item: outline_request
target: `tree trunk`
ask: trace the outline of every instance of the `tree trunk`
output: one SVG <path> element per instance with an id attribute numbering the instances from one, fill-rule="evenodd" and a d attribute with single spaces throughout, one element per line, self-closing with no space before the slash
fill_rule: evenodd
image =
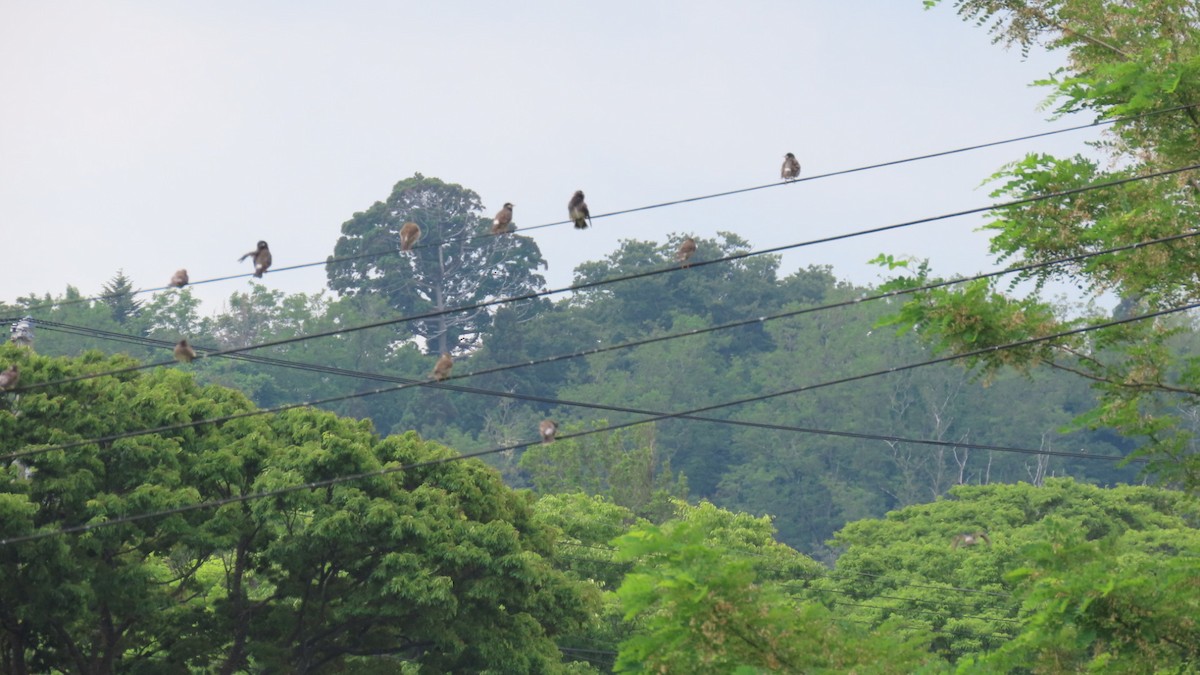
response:
<path id="1" fill-rule="evenodd" d="M 444 311 L 446 310 L 442 284 L 439 283 L 434 286 L 436 309 L 440 314 L 437 318 L 439 326 L 438 349 L 439 354 L 449 353 L 447 335 L 447 320 Z M 440 277 L 438 279 L 445 279 L 445 262 L 442 248 L 439 244 L 438 252 Z"/>
<path id="2" fill-rule="evenodd" d="M 249 620 L 248 603 L 243 583 L 249 542 L 249 537 L 243 537 L 238 543 L 235 554 L 235 565 L 229 590 L 233 623 L 233 643 L 219 671 L 220 675 L 231 675 L 245 666 L 246 657 L 245 649 L 248 636 Z"/>

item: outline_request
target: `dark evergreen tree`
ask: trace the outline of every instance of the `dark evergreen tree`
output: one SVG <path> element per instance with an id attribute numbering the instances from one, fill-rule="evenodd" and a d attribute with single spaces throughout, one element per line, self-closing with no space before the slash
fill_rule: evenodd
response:
<path id="1" fill-rule="evenodd" d="M 124 274 L 123 269 L 119 269 L 114 277 L 102 287 L 102 298 L 110 309 L 113 320 L 120 325 L 124 325 L 137 316 L 141 308 L 142 302 L 133 297 L 134 288 L 131 279 Z"/>

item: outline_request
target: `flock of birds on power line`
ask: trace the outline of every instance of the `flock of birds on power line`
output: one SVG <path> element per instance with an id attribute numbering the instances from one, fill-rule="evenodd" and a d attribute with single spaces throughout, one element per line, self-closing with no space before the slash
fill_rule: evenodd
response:
<path id="1" fill-rule="evenodd" d="M 570 220 L 576 229 L 587 229 L 591 224 L 590 211 L 582 190 L 577 190 L 570 199 L 567 207 Z M 252 257 L 255 278 L 262 278 L 274 261 L 267 241 L 259 240 L 255 249 L 241 256 L 238 263 Z M 493 218 L 491 233 L 497 236 L 512 233 L 513 204 L 507 201 Z M 410 252 L 420 239 L 423 232 L 417 223 L 408 221 L 399 230 L 400 251 Z M 26 317 L 12 327 L 12 342 L 32 346 L 32 318 Z M 682 268 L 688 268 L 690 260 L 697 250 L 696 241 L 691 237 L 685 237 L 673 256 Z M 787 181 L 797 180 L 802 167 L 793 153 L 787 152 L 780 170 L 781 179 Z M 453 367 L 453 360 L 450 354 L 442 352 L 431 375 L 432 380 L 440 382 L 449 378 Z M 178 362 L 190 363 L 199 356 L 185 337 L 174 346 L 173 355 Z M 15 364 L 0 373 L 0 392 L 15 387 L 19 380 L 19 369 Z M 558 426 L 553 420 L 544 420 L 538 428 L 543 443 L 553 442 Z M 181 268 L 173 274 L 167 286 L 182 289 L 190 280 L 186 268 Z"/>
<path id="2" fill-rule="evenodd" d="M 576 229 L 587 229 L 591 224 L 591 216 L 582 190 L 577 190 L 568 203 L 568 216 Z M 273 263 L 272 255 L 267 242 L 260 239 L 255 249 L 241 256 L 238 262 L 251 258 L 254 266 L 253 276 L 260 279 Z M 11 331 L 11 341 L 24 347 L 33 347 L 33 318 L 26 317 L 13 324 Z M 513 204 L 507 201 L 493 218 L 491 235 L 501 236 L 512 232 Z M 408 221 L 399 230 L 400 251 L 410 252 L 421 238 L 422 232 L 418 223 Z M 673 256 L 683 269 L 689 268 L 689 261 L 698 249 L 693 237 L 684 237 Z M 972 546 L 985 542 L 990 545 L 991 541 L 986 532 L 956 534 L 952 538 L 952 549 Z M 454 360 L 449 353 L 442 353 L 437 361 L 431 374 L 432 381 L 440 382 L 450 378 Z M 785 155 L 780 174 L 781 179 L 788 181 L 797 180 L 802 167 L 792 152 Z M 186 338 L 181 338 L 174 348 L 173 354 L 176 361 L 189 364 L 197 358 L 197 353 Z M 0 371 L 0 391 L 14 388 L 19 383 L 20 373 L 17 364 L 12 364 L 6 370 Z M 547 444 L 554 442 L 559 425 L 551 418 L 539 422 L 539 435 L 542 443 Z M 180 268 L 172 276 L 167 287 L 182 288 L 190 282 L 187 270 Z"/>

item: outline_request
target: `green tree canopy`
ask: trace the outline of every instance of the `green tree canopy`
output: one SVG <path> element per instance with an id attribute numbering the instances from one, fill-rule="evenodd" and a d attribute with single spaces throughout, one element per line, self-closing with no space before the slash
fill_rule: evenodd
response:
<path id="1" fill-rule="evenodd" d="M 391 308 L 403 315 L 416 315 L 473 305 L 495 298 L 527 294 L 543 287 L 545 279 L 536 271 L 544 262 L 534 239 L 513 234 L 493 236 L 478 195 L 467 188 L 417 174 L 396 184 L 386 202 L 378 202 L 345 222 L 326 271 L 330 288 L 343 295 L 371 294 L 383 297 Z M 474 348 L 491 326 L 492 311 L 482 307 L 409 322 L 410 335 L 424 339 L 430 352 L 460 354 Z M 416 222 L 422 230 L 421 240 L 411 252 L 399 250 L 399 231 L 406 222 Z M 518 304 L 518 311 L 529 313 L 541 306 L 536 303 Z"/>
<path id="2" fill-rule="evenodd" d="M 1128 177 L 1188 167 L 1200 162 L 1200 112 L 1195 108 L 1200 94 L 1200 29 L 1193 0 L 1122 2 L 1111 0 L 959 0 L 953 4 L 965 18 L 988 26 L 996 41 L 1028 48 L 1037 44 L 1064 53 L 1067 65 L 1039 83 L 1050 89 L 1055 112 L 1092 111 L 1101 118 L 1132 117 L 1111 125 L 1095 148 L 1101 155 L 1062 157 L 1031 153 L 993 175 L 996 197 L 1015 200 Z M 985 368 L 1044 366 L 1074 373 L 1095 383 L 1103 395 L 1098 407 L 1078 420 L 1081 425 L 1112 428 L 1147 441 L 1144 449 L 1164 478 L 1200 488 L 1200 469 L 1192 420 L 1200 400 L 1200 356 L 1170 348 L 1178 333 L 1193 330 L 1189 320 L 1145 320 L 1094 334 L 1082 334 L 1018 351 L 995 352 L 976 361 Z M 1000 260 L 1016 264 L 1043 262 L 1190 232 L 1200 216 L 1198 173 L 1191 171 L 999 209 L 988 228 L 993 234 L 991 248 Z M 912 300 L 895 319 L 902 327 L 920 326 L 923 335 L 944 350 L 963 352 L 1050 333 L 1099 317 L 1066 318 L 1036 293 L 1012 298 L 992 280 L 926 293 Z M 1200 241 L 1191 236 L 1167 244 L 1139 247 L 1025 273 L 1037 288 L 1052 280 L 1080 288 L 1091 300 L 1112 292 L 1123 299 L 1119 312 L 1124 316 L 1183 306 L 1200 300 L 1200 280 L 1195 273 Z M 923 270 L 897 283 L 923 283 L 930 276 Z"/>
<path id="3" fill-rule="evenodd" d="M 909 673 L 936 666 L 938 659 L 925 650 L 926 638 L 882 632 L 871 634 L 838 620 L 820 603 L 798 600 L 777 583 L 764 582 L 760 572 L 764 562 L 742 552 L 747 541 L 728 529 L 729 540 L 709 532 L 706 525 L 713 514 L 696 515 L 662 525 L 640 525 L 616 540 L 619 558 L 636 564 L 617 591 L 627 620 L 636 622 L 633 635 L 621 643 L 616 668 L 617 672 L 816 672 Z"/>
<path id="4" fill-rule="evenodd" d="M 866 519 L 846 524 L 833 543 L 845 549 L 831 575 L 813 585 L 848 617 L 873 624 L 900 617 L 908 628 L 937 631 L 933 647 L 953 660 L 999 649 L 1017 638 L 1024 659 L 1050 643 L 1034 636 L 1050 618 L 1034 618 L 1044 611 L 1056 616 L 1057 626 L 1069 623 L 1067 607 L 1086 608 L 1089 598 L 1103 593 L 1124 569 L 1141 576 L 1124 580 L 1132 584 L 1158 584 L 1153 574 L 1147 578 L 1148 560 L 1187 551 L 1194 556 L 1200 507 L 1185 494 L 1152 487 L 1128 486 L 1106 489 L 1066 479 L 1049 478 L 1041 488 L 1026 484 L 955 487 L 948 498 L 895 510 L 882 519 Z M 1168 619 L 1200 599 L 1200 591 L 1183 583 L 1160 592 L 1180 594 L 1160 615 L 1145 618 L 1146 625 Z M 955 534 L 985 532 L 991 541 L 968 547 L 952 545 Z M 1076 574 L 1100 585 L 1053 583 Z M 1053 565 L 1050 559 L 1074 546 L 1079 550 Z M 1062 648 L 1087 652 L 1087 645 L 1073 642 Z M 1141 596 L 1142 608 L 1151 615 L 1150 596 Z M 1111 616 L 1106 630 L 1121 633 Z M 1178 547 L 1162 547 L 1161 542 L 1178 541 Z M 1071 544 L 1061 533 L 1072 531 Z M 1194 564 L 1178 562 L 1194 571 Z"/>
<path id="5" fill-rule="evenodd" d="M 595 591 L 552 566 L 556 530 L 536 522 L 529 497 L 506 488 L 494 471 L 474 461 L 451 461 L 455 453 L 410 433 L 379 439 L 368 424 L 308 408 L 45 452 L 38 447 L 254 410 L 246 397 L 220 386 L 201 387 L 177 368 L 89 379 L 30 391 L 0 400 L 0 454 L 29 453 L 7 467 L 0 485 L 0 539 L 89 524 L 98 529 L 0 546 L 0 656 L 7 672 L 173 672 L 201 669 L 217 672 L 326 672 L 414 662 L 438 672 L 555 672 L 562 668 L 554 636 L 577 631 L 592 618 Z M 0 363 L 19 363 L 24 385 L 129 365 L 130 359 L 89 352 L 77 359 L 45 357 L 7 344 L 0 347 Z M 298 488 L 280 495 L 108 526 L 104 521 L 281 488 Z M 316 489 L 302 488 L 311 482 L 388 468 L 394 472 Z"/>

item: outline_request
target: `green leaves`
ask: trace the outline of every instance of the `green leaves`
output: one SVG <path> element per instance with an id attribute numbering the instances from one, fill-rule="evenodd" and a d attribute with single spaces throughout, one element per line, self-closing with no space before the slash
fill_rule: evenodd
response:
<path id="1" fill-rule="evenodd" d="M 756 570 L 760 563 L 706 530 L 704 524 L 718 514 L 710 507 L 661 526 L 641 525 L 615 540 L 618 559 L 637 563 L 634 572 L 627 575 L 618 592 L 627 621 L 635 622 L 635 634 L 621 643 L 616 668 L 619 672 L 812 672 L 911 672 L 934 660 L 922 650 L 921 637 L 904 639 L 887 636 L 866 637 L 840 624 L 820 604 L 799 602 L 785 593 L 779 584 L 765 581 Z"/>
<path id="2" fill-rule="evenodd" d="M 0 652 L 7 663 L 23 660 L 39 671 L 96 670 L 107 657 L 115 669 L 153 671 L 226 666 L 294 672 L 402 656 L 439 671 L 554 671 L 560 667 L 555 637 L 590 622 L 598 600 L 589 586 L 552 567 L 548 559 L 555 530 L 535 521 L 526 497 L 506 488 L 496 473 L 475 462 L 429 463 L 453 453 L 412 434 L 380 440 L 367 423 L 308 408 L 26 457 L 33 476 L 20 480 L 14 465 L 0 484 L 0 538 L 111 520 L 412 463 L 427 463 L 419 469 L 231 504 L 0 547 Z M 218 387 L 198 388 L 185 372 L 162 370 L 147 374 L 103 378 L 38 390 L 23 397 L 19 417 L 0 409 L 5 430 L 0 452 L 19 452 L 46 443 L 252 409 L 246 398 Z M 115 366 L 124 359 L 49 359 L 8 345 L 0 347 L 0 359 L 19 359 L 26 384 Z"/>
<path id="3" fill-rule="evenodd" d="M 364 296 L 380 298 L 401 315 L 417 315 L 474 305 L 495 298 L 523 295 L 540 289 L 545 283 L 537 268 L 544 262 L 535 240 L 516 234 L 494 236 L 489 233 L 490 219 L 483 217 L 483 206 L 477 194 L 459 185 L 416 174 L 397 183 L 386 202 L 378 202 L 344 223 L 333 253 L 337 259 L 327 263 L 328 286 L 343 296 Z M 450 313 L 414 321 L 401 328 L 403 340 L 415 335 L 427 340 L 429 353 L 449 352 L 457 355 L 473 350 L 491 327 L 493 314 L 483 308 Z M 399 231 L 406 222 L 416 222 L 423 236 L 411 252 L 399 251 Z M 524 302 L 514 310 L 526 317 L 542 305 Z"/>
<path id="4" fill-rule="evenodd" d="M 1200 162 L 1200 118 L 1193 106 L 1200 83 L 1200 41 L 1192 4 L 1186 0 L 1128 3 L 1095 0 L 1023 0 L 1006 4 L 983 0 L 960 0 L 954 4 L 960 15 L 989 26 L 996 40 L 1028 47 L 1037 44 L 1064 51 L 1068 66 L 1038 84 L 1049 88 L 1058 114 L 1091 109 L 1104 118 L 1132 116 L 1109 127 L 1093 155 L 1063 158 L 1031 153 L 992 176 L 993 196 L 1027 202 L 999 209 L 987 229 L 992 232 L 991 249 L 999 260 L 1017 264 L 1042 263 L 1074 256 L 1080 259 L 1016 275 L 1008 294 L 1022 281 L 1033 281 L 1033 291 L 1018 299 L 980 285 L 957 292 L 928 292 L 912 300 L 887 322 L 905 328 L 920 325 L 920 335 L 941 352 L 956 353 L 1038 335 L 1069 325 L 1082 313 L 1097 322 L 1104 317 L 1092 306 L 1120 296 L 1119 318 L 1183 306 L 1200 299 L 1200 278 L 1194 273 L 1200 257 L 1194 237 L 1155 244 L 1153 240 L 1190 234 L 1200 220 L 1200 182 L 1189 172 L 1041 200 L 1032 198 L 1131 177 L 1189 166 Z M 1013 353 L 1004 359 L 983 358 L 983 368 L 1046 366 L 1083 377 L 1100 391 L 1098 406 L 1078 416 L 1077 427 L 1110 428 L 1143 442 L 1142 452 L 1162 478 L 1196 489 L 1200 484 L 1200 466 L 1182 450 L 1193 443 L 1188 417 L 1200 392 L 1200 378 L 1187 349 L 1167 347 L 1185 342 L 1174 335 L 1178 329 L 1193 330 L 1185 321 L 1161 320 L 1116 327 L 1092 335 Z M 1040 296 L 1049 282 L 1074 286 L 1081 311 L 1060 309 Z M 910 283 L 902 276 L 894 285 Z"/>
<path id="5" fill-rule="evenodd" d="M 991 670 L 1025 669 L 1073 672 L 1084 667 L 1093 646 L 1124 632 L 1117 622 L 1131 618 L 1111 610 L 1118 597 L 1130 602 L 1137 593 L 1149 594 L 1128 607 L 1142 621 L 1171 623 L 1199 599 L 1190 591 L 1160 585 L 1154 565 L 1176 565 L 1195 574 L 1197 557 L 1189 557 L 1197 540 L 1197 505 L 1181 493 L 1146 487 L 1099 488 L 1068 480 L 1047 479 L 1042 487 L 1022 484 L 954 488 L 951 499 L 904 508 L 881 520 L 865 520 L 850 524 L 839 533 L 835 543 L 846 548 L 831 576 L 813 584 L 817 590 L 835 591 L 852 599 L 844 611 L 847 617 L 880 625 L 887 616 L 903 617 L 905 626 L 921 626 L 937 632 L 934 647 L 966 672 L 981 666 L 977 652 L 996 651 L 1004 656 L 987 657 L 983 662 Z M 952 535 L 982 530 L 990 534 L 991 544 L 951 548 Z M 1155 593 L 1172 594 L 1181 606 L 1153 619 L 1151 588 Z M 1137 646 L 1131 641 L 1108 657 L 1136 662 Z M 1055 668 L 1053 658 L 1072 664 Z"/>
<path id="6" fill-rule="evenodd" d="M 981 661 L 985 665 L 1004 669 L 1049 667 L 1124 672 L 1166 671 L 1185 668 L 1200 655 L 1200 629 L 1195 618 L 1200 610 L 1200 557 L 1200 535 L 1193 529 L 1166 531 L 1131 531 L 1085 542 L 1078 529 L 1062 521 L 1047 524 L 1048 543 L 1025 550 L 1033 565 L 1010 576 L 1021 585 L 1030 626 L 1019 638 Z M 1157 545 L 1168 541 L 1175 555 L 1163 556 Z"/>

